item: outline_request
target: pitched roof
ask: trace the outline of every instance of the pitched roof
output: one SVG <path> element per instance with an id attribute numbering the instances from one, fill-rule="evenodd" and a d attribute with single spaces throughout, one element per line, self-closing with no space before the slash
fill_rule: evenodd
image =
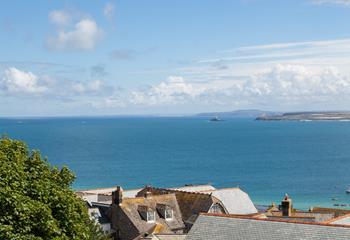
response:
<path id="1" fill-rule="evenodd" d="M 211 192 L 212 195 L 221 201 L 229 214 L 249 214 L 256 213 L 258 212 L 250 198 L 247 193 L 246 193 L 239 188 L 227 188 L 225 189 L 218 189 Z"/>
<path id="2" fill-rule="evenodd" d="M 186 240 L 199 240 L 204 239 L 219 240 L 223 240 L 227 239 L 232 240 L 278 240 L 282 239 L 287 240 L 315 240 L 319 239 L 326 240 L 345 240 L 350 239 L 350 227 L 316 223 L 305 223 L 293 221 L 281 221 L 253 218 L 236 217 L 229 215 L 224 215 L 204 214 L 199 216 L 189 233 Z"/>
<path id="3" fill-rule="evenodd" d="M 336 218 L 334 218 L 326 222 L 326 223 L 340 225 L 349 225 L 350 227 L 350 214 L 345 214 L 347 215 L 340 216 Z"/>
<path id="4" fill-rule="evenodd" d="M 327 213 L 334 214 L 335 218 L 336 217 L 348 214 L 350 213 L 350 209 L 333 208 L 314 207 L 313 207 L 309 210 L 312 212 L 323 213 Z"/>
<path id="5" fill-rule="evenodd" d="M 137 196 L 143 196 L 146 192 L 150 192 L 153 196 L 160 195 L 166 195 L 170 193 L 174 193 L 176 197 L 178 204 L 180 208 L 183 220 L 188 223 L 193 223 L 197 217 L 199 213 L 204 212 L 208 212 L 211 206 L 215 203 L 220 202 L 220 201 L 209 193 L 189 192 L 181 190 L 177 190 L 164 188 L 158 188 L 147 186 L 139 192 Z"/>
<path id="6" fill-rule="evenodd" d="M 210 185 L 186 185 L 186 186 L 171 188 L 170 189 L 183 191 L 190 192 L 195 192 L 212 191 L 217 189 L 214 186 Z"/>
<path id="7" fill-rule="evenodd" d="M 278 210 L 279 211 L 269 211 L 265 212 L 265 215 L 270 219 L 274 219 L 279 220 L 277 219 L 286 220 L 298 220 L 308 222 L 324 222 L 334 218 L 334 214 L 332 213 L 322 213 L 306 211 L 296 210 L 294 209 L 290 216 L 284 216 L 282 215 L 282 211 Z"/>
<path id="8" fill-rule="evenodd" d="M 120 206 L 121 210 L 127 215 L 129 219 L 138 230 L 140 234 L 141 233 L 148 232 L 151 228 L 153 232 L 165 232 L 171 233 L 175 229 L 180 229 L 184 228 L 184 223 L 183 225 L 181 213 L 174 194 L 168 194 L 166 195 L 151 196 L 146 198 L 142 197 L 132 198 L 125 198 Z M 169 221 L 170 220 L 165 220 L 157 210 L 157 204 L 163 204 L 169 207 L 173 210 L 173 219 Z M 151 209 L 155 211 L 155 222 L 148 222 L 143 219 L 140 213 L 141 208 L 147 209 Z M 120 223 L 121 226 L 124 223 Z"/>
<path id="9" fill-rule="evenodd" d="M 99 212 L 99 216 L 98 221 L 100 224 L 109 223 L 110 223 L 110 220 L 107 214 L 108 208 L 109 210 L 109 206 L 108 204 L 104 204 L 93 202 L 91 204 L 92 209 L 93 208 L 97 208 Z"/>

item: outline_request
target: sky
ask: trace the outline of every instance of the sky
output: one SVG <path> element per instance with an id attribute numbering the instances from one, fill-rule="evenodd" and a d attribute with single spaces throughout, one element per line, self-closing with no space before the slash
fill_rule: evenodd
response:
<path id="1" fill-rule="evenodd" d="M 0 9 L 0 116 L 23 116 L 142 115 L 146 114 L 177 115 L 214 111 L 230 111 L 240 109 L 257 109 L 277 111 L 350 110 L 350 0 L 178 0 L 174 1 L 154 0 L 87 0 L 66 1 L 41 0 L 35 1 L 3 0 Z"/>

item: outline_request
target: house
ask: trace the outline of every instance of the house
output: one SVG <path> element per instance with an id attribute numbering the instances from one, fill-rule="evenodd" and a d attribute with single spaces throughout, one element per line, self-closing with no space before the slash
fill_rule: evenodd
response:
<path id="1" fill-rule="evenodd" d="M 254 214 L 258 212 L 250 198 L 245 192 L 238 188 L 215 189 L 214 187 L 197 189 L 194 191 L 190 187 L 185 190 L 177 188 L 158 188 L 147 186 L 136 195 L 141 196 L 148 192 L 154 195 L 162 195 L 172 193 L 174 193 L 178 202 L 186 228 L 187 232 L 191 227 L 200 213 L 214 213 L 237 214 Z"/>
<path id="2" fill-rule="evenodd" d="M 112 201 L 112 192 L 117 190 L 117 186 L 114 186 L 116 187 L 91 189 L 83 190 L 76 191 L 75 193 L 84 200 L 90 202 L 111 203 Z M 135 195 L 143 188 L 141 188 L 137 189 L 125 190 L 123 192 L 123 196 L 129 198 L 137 196 Z"/>
<path id="3" fill-rule="evenodd" d="M 113 232 L 113 230 L 111 228 L 111 224 L 107 214 L 106 214 L 109 208 L 109 204 L 104 204 L 92 202 L 86 202 L 88 207 L 88 212 L 90 216 L 90 218 L 100 225 L 102 231 L 106 234 L 112 234 Z"/>
<path id="4" fill-rule="evenodd" d="M 182 238 L 180 234 L 188 232 L 196 220 L 200 213 L 218 213 L 247 215 L 258 214 L 257 210 L 249 197 L 245 192 L 238 188 L 233 188 L 217 189 L 211 185 L 185 185 L 187 186 L 172 188 L 158 188 L 147 186 L 141 189 L 137 189 L 125 191 L 118 187 L 94 189 L 79 191 L 76 193 L 90 204 L 94 206 L 96 212 L 90 211 L 90 215 L 94 216 L 106 230 L 109 223 L 110 227 L 109 232 L 113 232 L 117 239 L 133 239 L 137 237 L 141 238 L 146 236 L 155 238 L 160 236 L 154 234 L 165 234 L 162 238 Z M 170 222 L 169 214 L 173 214 L 174 218 Z"/>
<path id="5" fill-rule="evenodd" d="M 333 208 L 315 207 L 311 207 L 309 211 L 311 212 L 318 213 L 333 214 L 335 218 L 336 217 L 337 217 L 345 215 L 350 214 L 350 210 L 349 209 Z"/>
<path id="6" fill-rule="evenodd" d="M 122 240 L 141 239 L 142 237 L 146 237 L 151 234 L 164 233 L 168 234 L 177 233 L 183 233 L 185 226 L 183 222 L 181 213 L 175 194 L 157 195 L 153 195 L 147 192 L 142 196 L 131 198 L 124 198 L 122 189 L 119 186 L 112 194 L 112 202 L 107 214 L 111 222 L 111 228 L 115 231 L 114 238 Z"/>
<path id="7" fill-rule="evenodd" d="M 268 210 L 260 213 L 263 213 L 266 217 L 267 218 L 273 220 L 290 220 L 308 222 L 325 222 L 330 220 L 334 218 L 336 214 L 329 212 L 317 212 L 298 210 L 293 208 L 293 202 L 291 198 L 286 194 L 286 196 L 282 199 L 281 203 L 278 207 L 273 204 L 272 205 Z"/>
<path id="8" fill-rule="evenodd" d="M 249 214 L 254 214 L 258 212 L 252 201 L 247 193 L 240 189 L 241 188 L 235 187 L 237 188 L 229 188 L 217 189 L 209 191 L 202 191 L 202 193 L 206 192 L 210 194 L 220 200 L 226 210 L 227 215 L 228 214 L 242 214 L 240 215 Z"/>
<path id="9" fill-rule="evenodd" d="M 202 240 L 206 239 L 215 240 L 279 240 L 301 240 L 346 240 L 350 239 L 350 226 L 320 223 L 285 220 L 273 220 L 265 218 L 261 218 L 220 214 L 212 214 L 201 214 L 187 235 L 186 240 Z"/>

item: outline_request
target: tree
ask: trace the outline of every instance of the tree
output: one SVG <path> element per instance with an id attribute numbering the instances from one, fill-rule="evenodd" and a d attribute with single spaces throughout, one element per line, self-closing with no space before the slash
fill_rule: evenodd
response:
<path id="1" fill-rule="evenodd" d="M 104 234 L 101 228 L 96 222 L 92 220 L 91 224 L 89 224 L 91 235 L 89 239 L 90 240 L 110 240 L 113 238 L 109 235 Z"/>
<path id="2" fill-rule="evenodd" d="M 30 151 L 27 145 L 23 142 L 4 137 L 0 139 L 0 239 L 29 240 L 45 240 L 52 239 L 56 240 L 81 239 L 93 239 L 95 235 L 100 233 L 98 228 L 95 227 L 89 217 L 85 203 L 80 198 L 76 196 L 71 186 L 75 178 L 74 174 L 66 167 L 60 169 L 50 166 L 47 159 L 43 159 L 38 151 Z"/>

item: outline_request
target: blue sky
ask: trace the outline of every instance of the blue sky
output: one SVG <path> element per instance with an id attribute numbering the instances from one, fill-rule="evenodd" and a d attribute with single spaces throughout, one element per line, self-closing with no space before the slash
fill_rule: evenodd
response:
<path id="1" fill-rule="evenodd" d="M 225 111 L 250 108 L 284 111 L 309 110 L 349 110 L 350 88 L 350 0 L 219 0 L 178 0 L 174 1 L 154 0 L 122 0 L 114 1 L 3 1 L 0 14 L 0 113 L 4 116 L 108 115 L 129 114 L 186 114 L 205 111 Z"/>

